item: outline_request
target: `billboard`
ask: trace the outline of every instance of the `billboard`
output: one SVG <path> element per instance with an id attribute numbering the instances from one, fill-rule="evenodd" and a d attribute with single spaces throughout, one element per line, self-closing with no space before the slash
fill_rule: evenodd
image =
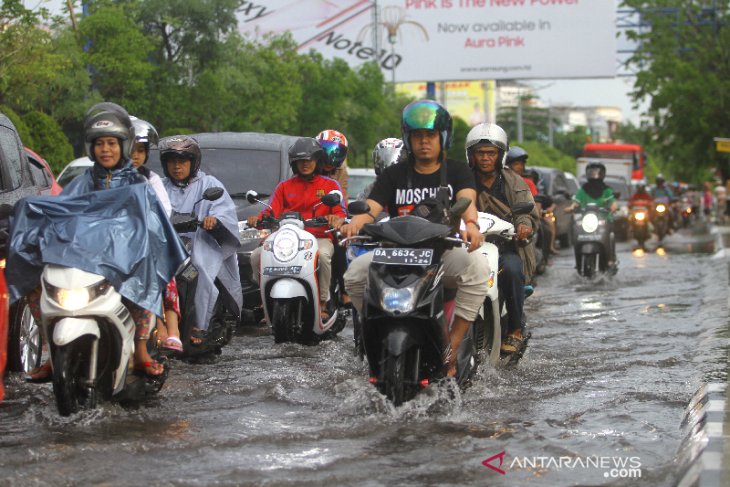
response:
<path id="1" fill-rule="evenodd" d="M 388 80 L 400 82 L 503 79 L 614 77 L 616 68 L 615 6 L 613 1 L 600 0 L 278 0 L 244 0 L 238 10 L 239 29 L 242 34 L 255 38 L 271 33 L 291 32 L 301 51 L 315 49 L 328 58 L 341 57 L 353 67 L 369 60 L 377 61 Z"/>

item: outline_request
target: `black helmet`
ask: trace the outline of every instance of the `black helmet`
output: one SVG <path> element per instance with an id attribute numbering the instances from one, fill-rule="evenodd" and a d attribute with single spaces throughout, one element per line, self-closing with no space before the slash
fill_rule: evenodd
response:
<path id="1" fill-rule="evenodd" d="M 163 171 L 166 177 L 170 178 L 167 166 L 167 160 L 174 157 L 179 157 L 191 160 L 191 171 L 187 181 L 196 176 L 201 164 L 201 151 L 198 143 L 195 138 L 185 135 L 177 135 L 163 138 L 159 142 L 160 160 L 162 163 Z"/>
<path id="2" fill-rule="evenodd" d="M 512 146 L 509 150 L 507 156 L 506 163 L 509 168 L 512 164 L 517 161 L 521 161 L 525 165 L 528 158 L 528 153 L 522 148 L 518 146 Z"/>
<path id="3" fill-rule="evenodd" d="M 664 177 L 661 173 L 657 174 L 657 175 L 655 179 L 656 184 L 661 184 L 665 182 L 665 178 Z"/>
<path id="4" fill-rule="evenodd" d="M 290 165 L 294 174 L 298 174 L 298 170 L 296 166 L 296 161 L 303 160 L 312 160 L 316 161 L 316 167 L 315 172 L 319 173 L 327 155 L 324 150 L 316 139 L 308 137 L 301 137 L 289 148 L 288 157 Z"/>
<path id="5" fill-rule="evenodd" d="M 440 135 L 441 152 L 450 147 L 452 140 L 452 119 L 448 111 L 440 104 L 432 100 L 420 100 L 409 103 L 403 110 L 401 121 L 401 130 L 403 143 L 408 153 L 412 152 L 409 135 L 412 130 L 423 129 L 433 130 L 437 131 Z"/>
<path id="6" fill-rule="evenodd" d="M 130 160 L 133 148 L 134 130 L 130 117 L 124 108 L 114 103 L 108 102 L 102 102 L 93 106 L 87 111 L 84 123 L 84 133 L 85 147 L 89 158 L 96 163 L 93 148 L 93 144 L 96 139 L 100 137 L 108 136 L 117 138 L 120 144 L 122 160 Z"/>
<path id="7" fill-rule="evenodd" d="M 587 180 L 604 180 L 606 173 L 606 169 L 603 163 L 597 162 L 591 162 L 587 164 L 585 172 Z"/>

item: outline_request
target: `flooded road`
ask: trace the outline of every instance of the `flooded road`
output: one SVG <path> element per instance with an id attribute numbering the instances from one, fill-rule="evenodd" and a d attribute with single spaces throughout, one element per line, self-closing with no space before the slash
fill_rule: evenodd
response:
<path id="1" fill-rule="evenodd" d="M 366 366 L 354 357 L 350 327 L 338 339 L 315 346 L 274 345 L 272 336 L 237 335 L 214 364 L 176 363 L 160 396 L 136 409 L 104 404 L 97 410 L 62 419 L 56 412 L 51 386 L 25 384 L 17 374 L 7 379 L 7 401 L 0 406 L 0 485 L 20 486 L 71 485 L 402 485 L 407 486 L 480 485 L 631 485 L 662 486 L 675 484 L 683 468 L 676 458 L 682 441 L 680 425 L 688 402 L 702 381 L 724 381 L 725 350 L 717 333 L 728 329 L 728 265 L 723 255 L 651 251 L 641 255 L 625 243 L 618 246 L 620 268 L 616 277 L 586 283 L 573 270 L 572 250 L 563 251 L 539 282 L 535 294 L 527 300 L 528 324 L 533 334 L 529 349 L 517 369 L 481 369 L 473 386 L 462 393 L 437 385 L 396 410 L 366 381 Z"/>

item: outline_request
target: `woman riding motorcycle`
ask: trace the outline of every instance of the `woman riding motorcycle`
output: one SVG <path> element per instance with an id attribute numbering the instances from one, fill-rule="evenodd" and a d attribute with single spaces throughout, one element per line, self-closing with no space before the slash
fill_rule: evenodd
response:
<path id="1" fill-rule="evenodd" d="M 200 170 L 202 154 L 197 140 L 184 134 L 163 138 L 159 143 L 160 158 L 165 176 L 163 184 L 169 195 L 173 211 L 180 213 L 194 213 L 205 216 L 200 227 L 192 236 L 192 263 L 199 272 L 195 297 L 196 315 L 191 340 L 194 345 L 200 345 L 210 322 L 219 293 L 214 281 L 217 277 L 235 300 L 239 317 L 242 303 L 242 294 L 236 253 L 239 245 L 238 219 L 233 201 L 226 191 L 220 199 L 213 201 L 202 200 L 204 191 L 212 187 L 225 187 L 220 181 Z"/>

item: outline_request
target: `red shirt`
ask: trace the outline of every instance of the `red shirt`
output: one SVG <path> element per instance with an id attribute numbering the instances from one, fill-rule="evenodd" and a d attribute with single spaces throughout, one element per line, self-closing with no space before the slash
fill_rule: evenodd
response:
<path id="1" fill-rule="evenodd" d="M 528 186 L 530 190 L 533 197 L 537 195 L 538 191 L 536 186 L 532 179 L 527 177 L 523 177 L 523 179 Z"/>
<path id="2" fill-rule="evenodd" d="M 342 191 L 339 184 L 333 179 L 316 174 L 309 182 L 299 176 L 295 176 L 280 183 L 276 188 L 269 200 L 275 217 L 279 217 L 283 213 L 289 211 L 299 212 L 305 220 L 317 216 L 323 216 L 331 214 L 346 217 L 344 202 L 333 207 L 329 207 L 323 204 L 316 207 L 314 215 L 311 210 L 320 202 L 320 198 L 333 190 Z M 317 238 L 331 238 L 331 234 L 326 234 L 327 227 L 307 227 L 305 228 Z M 260 214 L 259 218 L 270 211 L 266 209 Z"/>

